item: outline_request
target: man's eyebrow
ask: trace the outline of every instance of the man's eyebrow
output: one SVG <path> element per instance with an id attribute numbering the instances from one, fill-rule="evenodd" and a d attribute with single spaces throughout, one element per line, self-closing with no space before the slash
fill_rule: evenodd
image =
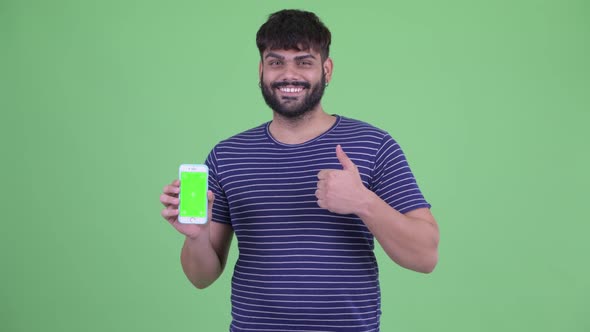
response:
<path id="1" fill-rule="evenodd" d="M 284 56 L 282 56 L 278 54 L 273 52 L 269 52 L 265 57 L 265 59 L 271 57 L 277 58 L 280 59 L 284 59 Z"/>
<path id="2" fill-rule="evenodd" d="M 296 56 L 294 59 L 298 61 L 300 60 L 309 59 L 307 58 L 317 59 L 311 54 L 305 54 L 307 55 Z"/>
<path id="3" fill-rule="evenodd" d="M 294 57 L 294 60 L 298 61 L 310 58 L 312 59 L 316 59 L 316 57 L 311 54 L 304 54 L 306 55 L 302 55 Z M 285 59 L 285 57 L 279 54 L 272 52 L 270 52 L 264 57 L 265 59 L 271 57 L 283 60 Z"/>

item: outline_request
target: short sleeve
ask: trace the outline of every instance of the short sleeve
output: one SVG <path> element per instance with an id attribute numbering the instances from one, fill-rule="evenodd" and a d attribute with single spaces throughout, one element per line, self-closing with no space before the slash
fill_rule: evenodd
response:
<path id="1" fill-rule="evenodd" d="M 430 208 L 431 206 L 425 199 L 419 188 L 403 152 L 398 143 L 387 133 L 383 138 L 381 146 L 377 153 L 374 166 L 373 175 L 370 187 L 378 196 L 395 209 L 401 213 L 406 213 L 415 209 L 425 207 Z"/>

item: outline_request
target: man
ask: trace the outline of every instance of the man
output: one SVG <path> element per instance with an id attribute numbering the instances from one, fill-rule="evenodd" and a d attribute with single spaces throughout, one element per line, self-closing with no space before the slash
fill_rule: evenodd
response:
<path id="1" fill-rule="evenodd" d="M 324 90 L 332 76 L 333 64 L 329 56 L 330 32 L 313 13 L 294 10 L 285 10 L 272 14 L 256 33 L 261 59 L 259 66 L 260 86 L 265 101 L 273 111 L 272 121 L 222 141 L 213 148 L 206 161 L 210 171 L 208 199 L 211 219 L 206 225 L 190 225 L 177 223 L 179 180 L 165 187 L 160 200 L 166 206 L 161 215 L 186 237 L 181 253 L 182 266 L 187 277 L 198 288 L 205 288 L 217 279 L 224 269 L 233 233 L 237 236 L 239 253 L 232 280 L 232 322 L 229 331 L 378 331 L 381 311 L 377 263 L 373 252 L 375 236 L 392 260 L 403 267 L 425 273 L 432 272 L 438 260 L 438 227 L 398 145 L 388 133 L 363 122 L 324 112 L 320 103 Z"/>

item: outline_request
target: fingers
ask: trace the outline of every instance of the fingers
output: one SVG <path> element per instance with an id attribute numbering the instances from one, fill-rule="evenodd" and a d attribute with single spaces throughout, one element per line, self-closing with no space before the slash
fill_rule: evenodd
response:
<path id="1" fill-rule="evenodd" d="M 342 145 L 337 145 L 336 148 L 336 154 L 339 161 L 343 168 L 343 170 L 356 170 L 356 166 L 355 165 L 352 161 L 346 154 L 343 150 L 341 146 Z"/>
<path id="2" fill-rule="evenodd" d="M 316 196 L 318 206 L 321 208 L 326 208 L 327 206 L 327 202 L 326 191 L 319 189 L 317 189 L 315 193 L 315 198 Z"/>
<path id="3" fill-rule="evenodd" d="M 358 173 L 358 169 L 354 163 L 343 150 L 339 143 L 336 147 L 336 156 L 344 171 L 352 171 Z M 328 179 L 331 174 L 339 170 L 331 169 L 324 169 L 319 172 L 317 176 L 319 180 L 323 180 Z"/>
<path id="4" fill-rule="evenodd" d="M 177 179 L 170 184 L 165 186 L 164 186 L 162 195 L 160 197 L 160 201 L 165 207 L 172 206 L 177 207 L 179 203 L 178 196 L 180 190 L 179 186 L 181 182 Z"/>
<path id="5" fill-rule="evenodd" d="M 215 198 L 215 197 L 214 193 L 210 190 L 209 189 L 207 193 L 208 205 L 208 214 L 209 222 L 213 221 L 212 220 L 212 214 L 213 205 Z"/>
<path id="6" fill-rule="evenodd" d="M 315 192 L 315 196 L 317 199 L 317 203 L 320 208 L 327 209 L 326 196 L 325 184 L 323 180 L 318 182 L 318 187 Z"/>
<path id="7" fill-rule="evenodd" d="M 331 175 L 329 175 L 335 171 L 335 170 L 328 169 L 324 169 L 324 170 L 319 171 L 317 176 L 320 181 L 328 179 Z"/>
<path id="8" fill-rule="evenodd" d="M 170 184 L 165 186 L 163 189 L 163 193 L 169 195 L 175 195 L 177 196 L 180 190 L 180 181 L 177 179 Z"/>
<path id="9" fill-rule="evenodd" d="M 170 206 L 177 207 L 179 203 L 179 200 L 177 196 L 172 196 L 164 194 L 163 193 L 160 197 L 160 201 L 163 205 L 167 207 Z"/>
<path id="10" fill-rule="evenodd" d="M 163 217 L 171 223 L 172 223 L 177 220 L 179 212 L 178 213 L 178 209 L 170 207 L 168 207 L 164 209 L 161 211 L 162 218 Z"/>
<path id="11" fill-rule="evenodd" d="M 215 197 L 214 193 L 210 190 L 208 190 L 207 195 L 208 205 L 209 215 L 211 215 L 213 205 L 215 198 Z"/>

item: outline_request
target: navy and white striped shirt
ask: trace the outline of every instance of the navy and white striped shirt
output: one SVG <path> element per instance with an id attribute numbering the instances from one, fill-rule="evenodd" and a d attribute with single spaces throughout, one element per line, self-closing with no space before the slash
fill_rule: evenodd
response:
<path id="1" fill-rule="evenodd" d="M 342 169 L 335 152 L 337 143 L 358 167 L 363 184 L 401 213 L 423 207 L 430 207 L 421 193 L 401 149 L 388 133 L 363 122 L 337 115 L 337 121 L 327 132 L 305 143 L 293 145 L 280 143 L 270 135 L 267 123 L 227 139 L 215 146 L 205 162 L 210 168 L 209 187 L 216 194 L 212 218 L 217 222 L 231 224 L 238 240 L 239 256 L 235 266 L 232 281 L 232 322 L 229 331 L 379 331 L 380 307 L 380 291 L 373 236 L 358 216 L 335 214 L 319 207 L 315 196 L 318 172 L 323 169 Z"/>

